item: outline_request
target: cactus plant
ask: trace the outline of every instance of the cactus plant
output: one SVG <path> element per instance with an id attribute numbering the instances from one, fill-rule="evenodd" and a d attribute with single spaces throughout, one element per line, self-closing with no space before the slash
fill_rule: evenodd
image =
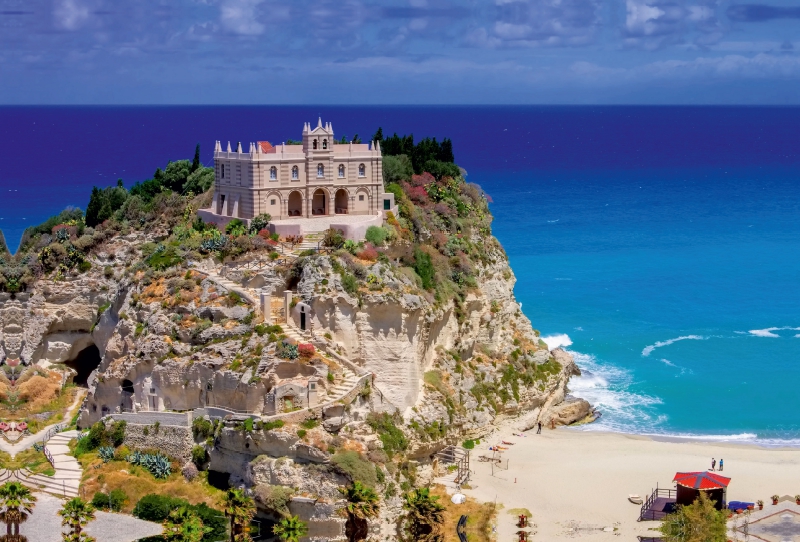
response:
<path id="1" fill-rule="evenodd" d="M 105 463 L 106 463 L 114 458 L 114 448 L 110 446 L 103 446 L 98 449 L 98 454 L 100 458 Z"/>

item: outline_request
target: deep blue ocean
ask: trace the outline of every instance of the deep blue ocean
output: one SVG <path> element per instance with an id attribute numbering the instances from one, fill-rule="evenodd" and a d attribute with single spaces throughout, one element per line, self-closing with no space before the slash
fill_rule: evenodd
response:
<path id="1" fill-rule="evenodd" d="M 573 393 L 591 400 L 604 415 L 585 430 L 605 430 L 800 445 L 800 416 L 797 412 L 800 365 L 800 108 L 670 107 L 308 107 L 100 107 L 0 108 L 0 225 L 10 246 L 16 246 L 23 229 L 70 205 L 85 207 L 91 187 L 146 179 L 169 160 L 191 158 L 196 142 L 201 144 L 203 161 L 209 165 L 214 141 L 282 141 L 299 138 L 303 122 L 332 121 L 337 136 L 359 134 L 366 142 L 375 130 L 452 138 L 457 162 L 468 171 L 468 180 L 479 184 L 493 197 L 494 232 L 505 247 L 517 277 L 516 293 L 526 315 L 551 345 L 563 344 L 574 354 L 585 375 L 572 382 Z"/>

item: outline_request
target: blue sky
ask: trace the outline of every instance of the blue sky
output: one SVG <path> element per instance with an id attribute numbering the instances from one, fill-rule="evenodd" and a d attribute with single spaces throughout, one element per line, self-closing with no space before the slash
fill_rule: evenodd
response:
<path id="1" fill-rule="evenodd" d="M 640 103 L 713 104 L 783 104 L 800 102 L 800 35 L 800 2 L 781 0 L 735 2 L 724 0 L 57 0 L 0 0 L 0 104 L 359 104 L 524 103 L 535 104 Z"/>

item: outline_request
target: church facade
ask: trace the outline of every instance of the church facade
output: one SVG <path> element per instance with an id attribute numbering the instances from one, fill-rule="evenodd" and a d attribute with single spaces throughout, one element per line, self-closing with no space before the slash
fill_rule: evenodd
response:
<path id="1" fill-rule="evenodd" d="M 208 221 L 225 223 L 235 218 L 247 221 L 262 213 L 269 213 L 274 221 L 297 217 L 308 218 L 339 215 L 377 215 L 393 206 L 393 196 L 384 194 L 383 186 L 381 150 L 379 144 L 338 143 L 335 139 L 331 123 L 322 123 L 321 118 L 313 130 L 308 122 L 303 127 L 301 144 L 272 144 L 266 141 L 250 143 L 248 152 L 244 152 L 240 143 L 233 151 L 229 142 L 225 151 L 217 140 L 214 153 L 215 180 L 213 201 L 210 209 L 206 209 L 200 214 Z"/>

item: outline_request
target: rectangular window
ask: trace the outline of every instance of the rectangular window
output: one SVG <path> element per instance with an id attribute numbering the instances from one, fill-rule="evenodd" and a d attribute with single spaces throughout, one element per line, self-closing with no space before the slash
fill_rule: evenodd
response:
<path id="1" fill-rule="evenodd" d="M 390 201 L 389 199 L 385 199 L 384 202 L 384 210 L 390 210 Z"/>
<path id="2" fill-rule="evenodd" d="M 221 167 L 221 178 L 224 179 L 225 177 L 225 164 L 222 164 Z"/>
<path id="3" fill-rule="evenodd" d="M 363 195 L 359 195 L 359 201 L 364 201 L 364 195 L 362 194 Z"/>
<path id="4" fill-rule="evenodd" d="M 276 199 L 271 199 L 270 201 L 270 205 L 276 205 Z"/>

